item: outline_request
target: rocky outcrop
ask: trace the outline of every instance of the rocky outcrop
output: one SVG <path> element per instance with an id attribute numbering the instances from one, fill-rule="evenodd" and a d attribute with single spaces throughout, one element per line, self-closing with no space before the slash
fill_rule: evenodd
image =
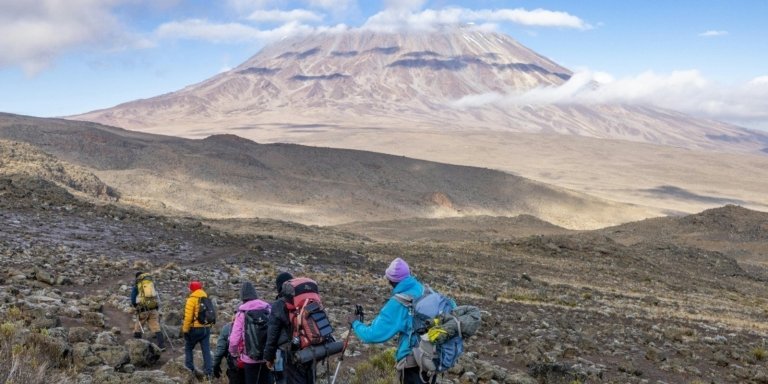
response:
<path id="1" fill-rule="evenodd" d="M 14 177 L 18 179 L 28 178 L 33 179 L 39 179 L 54 183 L 59 186 L 102 200 L 115 201 L 119 200 L 119 193 L 115 190 L 101 181 L 97 176 L 85 169 L 62 161 L 28 144 L 4 140 L 0 140 L 0 177 Z M 32 191 L 38 191 L 37 187 Z"/>

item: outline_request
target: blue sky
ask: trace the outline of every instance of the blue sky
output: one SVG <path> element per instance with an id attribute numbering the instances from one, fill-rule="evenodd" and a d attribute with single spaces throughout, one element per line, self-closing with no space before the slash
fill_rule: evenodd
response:
<path id="1" fill-rule="evenodd" d="M 174 91 L 240 64 L 268 43 L 291 33 L 308 33 L 319 30 L 429 28 L 437 23 L 471 22 L 479 27 L 506 33 L 533 50 L 578 73 L 569 85 L 525 95 L 478 95 L 469 101 L 476 103 L 509 100 L 528 103 L 563 102 L 568 101 L 649 103 L 697 115 L 726 121 L 753 128 L 768 130 L 768 1 L 679 0 L 668 2 L 640 0 L 604 1 L 442 0 L 424 1 L 303 0 L 297 1 L 249 0 L 0 0 L 0 111 L 46 117 L 75 114 Z M 589 92 L 584 85 L 595 79 L 603 84 L 599 92 Z"/>

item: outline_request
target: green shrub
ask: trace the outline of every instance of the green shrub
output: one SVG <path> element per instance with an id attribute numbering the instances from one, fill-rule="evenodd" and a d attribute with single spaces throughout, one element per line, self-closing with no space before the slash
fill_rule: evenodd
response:
<path id="1" fill-rule="evenodd" d="M 751 354 L 756 360 L 761 361 L 768 357 L 768 352 L 765 348 L 761 347 L 756 347 L 751 350 Z"/>
<path id="2" fill-rule="evenodd" d="M 388 349 L 373 355 L 366 361 L 355 366 L 355 373 L 349 380 L 349 384 L 390 384 L 398 382 L 395 370 L 395 361 L 394 357 L 395 353 L 395 349 Z"/>

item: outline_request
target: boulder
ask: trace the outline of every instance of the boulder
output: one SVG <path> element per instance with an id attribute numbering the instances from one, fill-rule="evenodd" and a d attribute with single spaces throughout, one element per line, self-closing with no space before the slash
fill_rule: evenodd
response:
<path id="1" fill-rule="evenodd" d="M 118 345 L 118 342 L 114 334 L 110 332 L 106 331 L 102 332 L 101 332 L 96 336 L 95 343 L 95 344 L 112 346 L 117 345 Z"/>
<path id="2" fill-rule="evenodd" d="M 510 374 L 504 379 L 503 384 L 538 384 L 538 381 L 532 377 L 524 373 L 520 372 L 515 372 Z"/>
<path id="3" fill-rule="evenodd" d="M 166 376 L 165 372 L 157 370 L 151 371 L 137 371 L 133 373 L 130 380 L 126 380 L 125 383 L 130 384 L 175 384 L 178 382 Z"/>
<path id="4" fill-rule="evenodd" d="M 115 371 L 113 367 L 106 365 L 96 368 L 93 374 L 93 382 L 101 384 L 122 384 L 123 381 L 119 374 Z"/>
<path id="5" fill-rule="evenodd" d="M 130 359 L 130 363 L 137 367 L 147 367 L 152 365 L 158 361 L 160 357 L 160 351 L 158 347 L 148 341 L 141 339 L 131 339 L 125 342 L 125 344 Z"/>
<path id="6" fill-rule="evenodd" d="M 121 346 L 95 345 L 92 348 L 95 355 L 101 359 L 105 365 L 118 369 L 130 361 L 127 350 Z"/>
<path id="7" fill-rule="evenodd" d="M 50 272 L 46 270 L 40 268 L 36 268 L 34 273 L 35 277 L 36 280 L 49 285 L 53 285 L 56 283 L 56 279 L 54 275 Z"/>
<path id="8" fill-rule="evenodd" d="M 473 384 L 478 382 L 478 378 L 476 374 L 473 372 L 465 372 L 460 378 L 460 383 L 463 384 Z"/>
<path id="9" fill-rule="evenodd" d="M 92 336 L 92 332 L 88 329 L 84 327 L 71 327 L 68 331 L 67 339 L 69 343 L 73 343 L 88 342 Z"/>
<path id="10" fill-rule="evenodd" d="M 73 363 L 76 368 L 81 369 L 88 367 L 98 366 L 103 364 L 102 359 L 94 353 L 89 344 L 85 342 L 78 342 L 73 345 L 72 350 Z"/>
<path id="11" fill-rule="evenodd" d="M 104 315 L 98 312 L 86 312 L 83 316 L 86 324 L 97 327 L 102 328 L 105 326 L 105 322 Z"/>

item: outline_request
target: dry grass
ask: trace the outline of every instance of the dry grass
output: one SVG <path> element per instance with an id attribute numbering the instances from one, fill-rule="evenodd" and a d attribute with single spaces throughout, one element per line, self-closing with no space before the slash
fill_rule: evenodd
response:
<path id="1" fill-rule="evenodd" d="M 73 374 L 67 370 L 71 365 L 69 352 L 62 344 L 55 341 L 44 333 L 29 333 L 17 324 L 10 322 L 5 322 L 0 325 L 0 382 L 11 384 L 15 383 L 34 384 L 59 383 L 74 383 Z"/>

